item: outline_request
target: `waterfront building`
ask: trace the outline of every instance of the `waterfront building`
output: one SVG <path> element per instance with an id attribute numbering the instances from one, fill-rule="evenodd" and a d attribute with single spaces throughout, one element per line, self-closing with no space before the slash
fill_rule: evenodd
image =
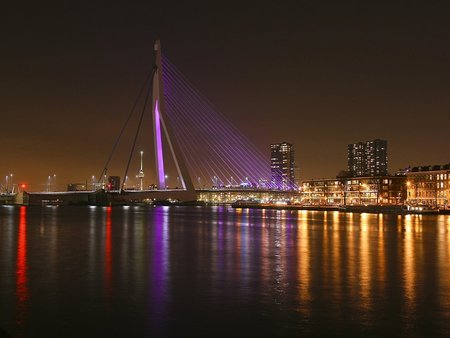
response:
<path id="1" fill-rule="evenodd" d="M 110 176 L 109 175 L 108 180 L 107 190 L 112 191 L 119 191 L 120 189 L 120 177 L 118 176 Z"/>
<path id="2" fill-rule="evenodd" d="M 287 190 L 295 189 L 296 185 L 295 176 L 295 156 L 294 147 L 292 143 L 282 142 L 283 143 L 271 144 L 271 181 L 272 185 L 278 189 Z"/>
<path id="3" fill-rule="evenodd" d="M 450 163 L 445 165 L 421 166 L 413 167 L 410 171 L 406 173 L 407 197 L 407 204 L 414 206 L 420 205 L 425 206 L 442 209 L 446 209 L 450 207 Z"/>
<path id="4" fill-rule="evenodd" d="M 348 145 L 348 170 L 353 177 L 382 176 L 387 174 L 387 140 L 374 139 L 376 140 L 354 143 Z"/>
<path id="5" fill-rule="evenodd" d="M 389 176 L 364 177 L 339 178 L 333 179 L 315 179 L 303 181 L 301 186 L 300 199 L 302 204 L 309 205 L 329 205 L 333 206 L 354 205 L 401 205 L 404 203 L 406 196 L 405 182 L 406 178 L 401 176 Z"/>
<path id="6" fill-rule="evenodd" d="M 280 202 L 287 202 L 292 203 L 299 200 L 299 193 L 296 191 L 271 190 L 255 189 L 243 189 L 237 188 L 233 189 L 226 188 L 222 189 L 207 189 L 197 190 L 197 200 L 200 201 L 213 204 L 229 204 L 241 201 L 248 203 L 272 203 L 276 204 Z"/>

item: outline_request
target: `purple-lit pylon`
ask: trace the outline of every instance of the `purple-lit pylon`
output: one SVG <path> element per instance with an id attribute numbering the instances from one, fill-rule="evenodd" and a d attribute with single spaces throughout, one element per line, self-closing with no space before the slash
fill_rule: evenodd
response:
<path id="1" fill-rule="evenodd" d="M 166 189 L 166 176 L 164 164 L 163 145 L 163 132 L 164 132 L 166 143 L 170 150 L 177 174 L 183 189 L 193 193 L 193 197 L 195 198 L 195 190 L 185 164 L 183 156 L 180 151 L 177 141 L 172 131 L 169 120 L 165 118 L 165 104 L 163 91 L 164 89 L 162 79 L 161 49 L 159 40 L 157 40 L 154 47 L 156 54 L 156 61 L 155 65 L 156 69 L 154 74 L 153 81 L 152 110 L 154 130 L 155 157 L 156 171 L 159 191 L 160 190 Z"/>
<path id="2" fill-rule="evenodd" d="M 156 164 L 158 183 L 158 189 L 165 189 L 166 186 L 165 181 L 164 160 L 163 157 L 163 149 L 161 129 L 161 124 L 160 113 L 158 104 L 158 100 L 156 98 L 155 105 L 153 110 L 154 128 L 154 139 L 156 160 Z"/>

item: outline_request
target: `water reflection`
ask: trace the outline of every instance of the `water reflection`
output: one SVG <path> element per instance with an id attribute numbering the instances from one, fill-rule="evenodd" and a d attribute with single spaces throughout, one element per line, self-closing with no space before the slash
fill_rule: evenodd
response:
<path id="1" fill-rule="evenodd" d="M 104 266 L 105 272 L 105 289 L 108 293 L 112 293 L 112 237 L 111 239 L 112 224 L 111 215 L 112 211 L 112 207 L 107 207 L 106 210 L 105 234 L 105 243 L 104 245 L 105 249 L 104 256 L 105 268 Z"/>
<path id="2" fill-rule="evenodd" d="M 168 271 L 170 270 L 169 247 L 168 207 L 163 207 L 154 213 L 149 240 L 151 247 L 150 251 L 151 263 L 150 278 L 151 282 L 150 299 L 150 310 L 153 330 L 157 332 L 156 336 L 162 335 L 164 327 L 164 324 L 162 320 L 166 313 L 166 307 L 168 291 Z"/>
<path id="3" fill-rule="evenodd" d="M 404 239 L 403 255 L 402 260 L 404 265 L 403 274 L 404 285 L 405 293 L 405 306 L 409 316 L 413 310 L 414 303 L 415 299 L 415 260 L 414 235 L 416 228 L 416 222 L 413 222 L 413 219 L 411 215 L 408 215 L 404 217 L 403 223 Z M 399 218 L 399 228 L 402 228 L 401 221 Z"/>
<path id="4" fill-rule="evenodd" d="M 297 284 L 298 286 L 298 294 L 299 310 L 305 317 L 309 317 L 310 313 L 311 299 L 310 285 L 311 273 L 311 261 L 310 235 L 308 229 L 309 227 L 307 218 L 304 218 L 304 213 L 298 213 L 297 246 L 297 253 L 296 253 L 298 265 L 297 264 L 298 280 Z"/>
<path id="5" fill-rule="evenodd" d="M 27 255 L 27 218 L 26 214 L 27 210 L 25 206 L 20 207 L 19 216 L 18 239 L 17 243 L 16 278 L 16 292 L 17 306 L 18 312 L 16 321 L 20 325 L 24 324 L 26 316 L 27 308 L 27 304 L 29 297 L 29 292 L 27 283 L 28 281 L 27 272 L 28 274 Z"/>
<path id="6" fill-rule="evenodd" d="M 371 310 L 372 297 L 371 296 L 372 288 L 371 290 L 372 282 L 372 263 L 370 245 L 370 235 L 372 230 L 370 225 L 372 220 L 375 216 L 374 215 L 370 215 L 363 213 L 365 214 L 361 214 L 361 220 L 359 238 L 359 249 L 358 253 L 359 261 L 359 265 L 358 267 L 359 271 L 360 301 L 361 310 L 367 313 Z M 353 282 L 358 286 L 358 279 Z"/>
<path id="7" fill-rule="evenodd" d="M 299 333 L 344 336 L 349 332 L 357 336 L 420 336 L 428 332 L 435 337 L 450 331 L 450 216 L 404 216 L 329 212 L 232 209 L 227 207 L 207 208 L 86 208 L 84 214 L 78 209 L 36 210 L 24 207 L 10 210 L 1 207 L 0 238 L 0 310 L 3 315 L 11 308 L 11 321 L 31 332 L 42 325 L 55 325 L 63 333 L 69 319 L 63 313 L 76 314 L 77 319 L 94 327 L 93 334 L 115 335 L 118 324 L 125 331 L 133 329 L 133 336 L 186 335 L 198 332 L 216 333 L 238 324 L 243 325 L 256 335 L 294 335 Z M 52 320 L 43 321 L 38 309 L 52 309 Z M 70 328 L 78 327 L 75 320 Z"/>
<path id="8" fill-rule="evenodd" d="M 333 307 L 336 321 L 345 308 L 354 309 L 358 308 L 357 316 L 361 325 L 373 326 L 381 323 L 379 312 L 383 304 L 400 296 L 400 312 L 395 313 L 403 323 L 403 331 L 410 333 L 422 329 L 409 319 L 415 317 L 423 311 L 423 300 L 430 304 L 436 302 L 447 308 L 443 311 L 449 319 L 450 313 L 450 280 L 448 266 L 450 251 L 450 216 L 440 216 L 437 223 L 431 216 L 427 221 L 426 227 L 428 241 L 423 235 L 425 230 L 424 216 L 401 216 L 362 214 L 323 213 L 306 215 L 305 212 L 298 212 L 296 225 L 297 237 L 294 246 L 290 240 L 290 227 L 282 227 L 286 233 L 280 236 L 280 231 L 275 230 L 275 238 L 270 241 L 275 249 L 271 255 L 276 263 L 271 272 L 275 279 L 280 277 L 280 272 L 291 265 L 282 263 L 285 259 L 297 255 L 297 276 L 299 312 L 306 317 L 314 316 L 314 305 L 310 300 L 326 299 L 327 307 Z M 434 292 L 432 288 L 425 290 L 421 287 L 426 277 L 428 283 L 438 281 L 440 290 Z M 427 263 L 439 258 L 438 269 Z M 443 321 L 436 320 L 441 324 L 435 332 L 442 332 Z M 279 213 L 277 219 L 281 225 L 284 219 Z M 381 315 L 384 320 L 391 321 L 387 316 Z M 437 241 L 437 251 L 432 241 Z M 396 253 L 401 255 L 397 258 L 392 255 Z M 320 273 L 314 271 L 320 266 Z M 436 270 L 440 275 L 433 276 Z M 280 251 L 276 251 L 278 247 L 284 248 Z M 436 230 L 440 235 L 435 238 Z M 389 242 L 385 242 L 388 233 Z M 317 262 L 313 265 L 312 257 Z M 311 289 L 311 285 L 317 286 Z"/>
<path id="9" fill-rule="evenodd" d="M 448 266 L 450 261 L 450 217 L 445 216 L 441 215 L 438 219 L 438 233 L 437 246 L 438 262 L 438 266 Z M 450 273 L 448 273 L 448 269 L 441 271 L 441 269 L 438 269 L 438 273 L 439 289 L 444 290 L 450 287 Z M 442 308 L 445 309 L 444 312 L 447 317 L 450 317 L 450 297 L 439 297 L 439 301 Z"/>

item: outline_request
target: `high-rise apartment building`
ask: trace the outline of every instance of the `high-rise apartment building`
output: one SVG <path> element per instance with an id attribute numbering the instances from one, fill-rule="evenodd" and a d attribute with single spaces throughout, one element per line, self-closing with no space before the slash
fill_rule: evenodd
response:
<path id="1" fill-rule="evenodd" d="M 282 142 L 283 143 L 271 144 L 271 182 L 273 187 L 286 190 L 289 189 L 293 189 L 296 187 L 295 174 L 295 158 L 294 147 L 292 143 Z"/>
<path id="2" fill-rule="evenodd" d="M 387 175 L 387 141 L 385 140 L 376 139 L 371 141 L 361 142 L 348 145 L 348 170 L 352 176 L 356 177 L 367 176 L 378 176 Z"/>

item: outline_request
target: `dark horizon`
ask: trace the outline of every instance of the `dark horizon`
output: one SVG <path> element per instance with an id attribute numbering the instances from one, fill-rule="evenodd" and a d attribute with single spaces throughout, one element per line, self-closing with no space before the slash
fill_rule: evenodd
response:
<path id="1" fill-rule="evenodd" d="M 145 2 L 131 6 L 88 4 L 8 4 L 4 12 L 7 16 L 2 22 L 1 102 L 2 120 L 0 177 L 13 173 L 15 183 L 26 183 L 38 187 L 46 184 L 47 176 L 56 174 L 58 185 L 73 182 L 83 182 L 100 173 L 116 137 L 153 63 L 153 41 L 161 38 L 164 53 L 195 85 L 201 92 L 269 157 L 271 143 L 286 141 L 294 144 L 301 179 L 331 177 L 347 167 L 347 144 L 380 138 L 388 141 L 388 169 L 391 173 L 408 166 L 443 164 L 450 162 L 448 128 L 450 120 L 449 82 L 450 30 L 447 3 L 433 4 L 418 3 L 330 4 L 321 2 L 297 2 L 282 6 L 274 4 L 258 7 L 247 4 L 232 4 L 209 6 L 197 4 L 168 5 Z M 147 119 L 148 131 L 138 140 L 138 148 L 145 151 L 146 178 L 154 173 L 151 161 L 151 125 Z M 110 169 L 111 174 L 122 176 L 129 145 L 124 145 Z M 135 156 L 130 173 L 137 172 L 139 156 Z"/>

